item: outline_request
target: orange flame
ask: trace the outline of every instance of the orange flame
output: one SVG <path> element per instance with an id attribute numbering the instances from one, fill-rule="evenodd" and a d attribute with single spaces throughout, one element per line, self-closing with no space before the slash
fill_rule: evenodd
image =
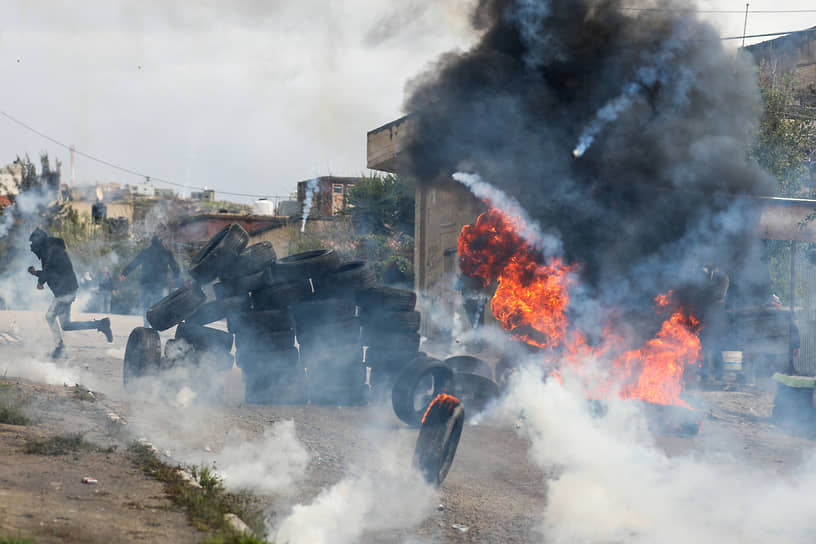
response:
<path id="1" fill-rule="evenodd" d="M 665 320 L 656 336 L 637 350 L 624 350 L 624 339 L 607 327 L 600 342 L 593 346 L 588 345 L 582 332 L 571 326 L 567 312 L 570 300 L 570 288 L 577 283 L 578 264 L 568 265 L 556 258 L 542 264 L 543 256 L 519 235 L 523 225 L 519 219 L 511 219 L 495 207 L 478 216 L 476 223 L 463 228 L 458 241 L 461 271 L 468 276 L 478 279 L 484 287 L 499 282 L 492 300 L 492 310 L 495 317 L 515 338 L 546 350 L 564 363 L 581 370 L 583 361 L 590 359 L 607 362 L 607 383 L 597 384 L 587 393 L 593 397 L 608 397 L 616 383 L 620 397 L 638 399 L 661 404 L 687 405 L 679 396 L 682 392 L 682 379 L 685 368 L 701 361 L 700 322 L 681 308 L 676 310 Z M 665 313 L 672 303 L 672 292 L 656 296 L 655 301 L 658 313 Z"/>
<path id="2" fill-rule="evenodd" d="M 446 394 L 438 394 L 428 406 L 422 418 L 421 423 L 424 424 L 430 413 L 435 406 L 444 406 L 451 412 L 461 403 L 457 397 Z"/>

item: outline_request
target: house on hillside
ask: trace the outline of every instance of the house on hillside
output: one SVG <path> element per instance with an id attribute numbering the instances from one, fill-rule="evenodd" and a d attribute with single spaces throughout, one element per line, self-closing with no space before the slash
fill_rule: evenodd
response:
<path id="1" fill-rule="evenodd" d="M 806 115 L 811 119 L 816 115 L 816 26 L 807 30 L 790 34 L 779 38 L 758 43 L 745 48 L 754 58 L 758 65 L 766 64 L 770 70 L 780 73 L 795 73 L 794 87 L 799 103 L 799 111 L 795 107 L 792 113 Z"/>

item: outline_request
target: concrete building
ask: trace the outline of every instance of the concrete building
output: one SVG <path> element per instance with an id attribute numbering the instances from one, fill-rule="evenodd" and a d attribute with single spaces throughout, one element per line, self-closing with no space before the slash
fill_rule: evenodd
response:
<path id="1" fill-rule="evenodd" d="M 323 176 L 318 178 L 318 187 L 313 196 L 310 217 L 315 218 L 335 216 L 343 212 L 348 206 L 348 193 L 360 179 L 347 177 Z M 301 205 L 301 210 L 306 199 L 309 184 L 311 180 L 297 182 L 297 200 Z"/>

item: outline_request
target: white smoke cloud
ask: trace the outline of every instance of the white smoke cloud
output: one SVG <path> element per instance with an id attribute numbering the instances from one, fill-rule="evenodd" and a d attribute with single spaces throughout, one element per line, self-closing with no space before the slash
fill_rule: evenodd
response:
<path id="1" fill-rule="evenodd" d="M 74 368 L 66 368 L 49 361 L 41 361 L 30 355 L 29 357 L 17 357 L 5 360 L 0 365 L 0 376 L 11 376 L 28 380 L 39 383 L 43 383 L 51 385 L 74 385 L 80 383 L 78 370 Z"/>
<path id="2" fill-rule="evenodd" d="M 294 421 L 280 421 L 266 430 L 261 440 L 250 442 L 241 442 L 225 447 L 216 457 L 215 462 L 218 474 L 223 477 L 226 485 L 233 489 L 242 489 L 267 494 L 283 492 L 303 477 L 309 462 L 309 454 L 296 436 Z"/>
<path id="3" fill-rule="evenodd" d="M 667 544 L 693 542 L 811 542 L 813 522 L 808 499 L 816 481 L 816 463 L 810 462 L 797 471 L 795 479 L 782 478 L 734 458 L 719 456 L 702 457 L 691 454 L 668 454 L 655 444 L 637 404 L 624 401 L 610 402 L 605 417 L 595 417 L 589 412 L 586 398 L 553 380 L 544 382 L 541 370 L 527 368 L 518 374 L 501 410 L 507 421 L 514 423 L 520 412 L 525 415 L 520 431 L 531 441 L 530 458 L 540 468 L 558 467 L 558 476 L 547 483 L 548 494 L 540 529 L 549 542 L 659 542 Z"/>
<path id="4" fill-rule="evenodd" d="M 359 542 L 366 531 L 405 529 L 418 525 L 432 510 L 435 503 L 436 490 L 426 483 L 420 473 L 410 468 L 413 444 L 408 442 L 414 437 L 405 435 L 400 439 L 390 441 L 383 451 L 371 452 L 364 467 L 358 469 L 335 485 L 321 492 L 311 504 L 297 504 L 290 513 L 277 527 L 270 530 L 276 542 L 295 544 L 349 544 Z"/>

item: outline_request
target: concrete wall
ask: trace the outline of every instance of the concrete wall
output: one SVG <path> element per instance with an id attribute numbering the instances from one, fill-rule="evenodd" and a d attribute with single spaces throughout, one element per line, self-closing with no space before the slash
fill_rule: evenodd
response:
<path id="1" fill-rule="evenodd" d="M 132 204 L 127 202 L 105 202 L 107 209 L 107 218 L 126 217 L 129 222 L 132 226 L 134 215 L 134 208 Z M 89 201 L 70 201 L 66 204 L 76 211 L 80 216 L 84 215 L 90 217 L 92 207 L 95 202 Z"/>
<path id="2" fill-rule="evenodd" d="M 421 184 L 417 187 L 415 206 L 415 247 L 414 256 L 415 288 L 419 296 L 434 306 L 434 311 L 426 314 L 430 317 L 439 316 L 436 320 L 432 318 L 423 320 L 423 335 L 436 335 L 452 327 L 449 321 L 459 303 L 459 294 L 455 287 L 459 272 L 458 257 L 458 236 L 465 225 L 473 223 L 481 212 L 487 208 L 465 188 L 451 179 L 432 184 Z"/>

